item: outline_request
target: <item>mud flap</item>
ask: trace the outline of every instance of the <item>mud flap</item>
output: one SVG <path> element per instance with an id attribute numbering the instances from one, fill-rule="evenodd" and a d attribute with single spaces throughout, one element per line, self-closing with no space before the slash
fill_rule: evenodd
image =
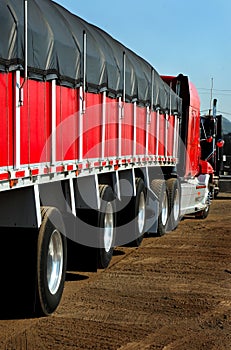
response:
<path id="1" fill-rule="evenodd" d="M 158 223 L 158 222 L 159 203 L 155 195 L 151 189 L 149 189 L 147 193 L 147 200 L 146 215 L 146 219 L 145 232 L 152 235 L 153 234 L 157 233 Z"/>
<path id="2" fill-rule="evenodd" d="M 34 312 L 36 294 L 36 290 L 37 242 L 37 230 L 13 228 L 0 228 L 1 232 L 1 243 L 0 266 L 1 285 L 0 294 L 0 318 L 14 318 L 31 316 Z"/>
<path id="3" fill-rule="evenodd" d="M 85 244 L 80 244 L 87 241 L 87 235 L 93 234 L 92 232 L 86 231 L 83 226 L 84 226 L 83 220 L 78 217 L 74 217 L 71 213 L 66 213 L 63 217 L 65 224 L 67 235 L 67 271 L 92 272 L 97 272 L 97 248 L 95 248 L 93 244 L 89 246 Z M 91 215 L 90 211 L 88 215 Z M 79 214 L 81 216 L 80 211 Z"/>

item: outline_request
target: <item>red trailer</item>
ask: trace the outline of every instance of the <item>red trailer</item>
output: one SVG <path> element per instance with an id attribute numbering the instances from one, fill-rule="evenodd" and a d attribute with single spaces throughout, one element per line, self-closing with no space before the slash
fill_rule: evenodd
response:
<path id="1" fill-rule="evenodd" d="M 203 217 L 207 216 L 210 203 L 210 180 L 214 169 L 206 162 L 200 160 L 200 102 L 196 89 L 186 76 L 170 77 L 161 77 L 151 65 L 105 32 L 71 13 L 51 0 L 2 0 L 0 4 L 0 21 L 3 34 L 0 44 L 0 109 L 1 113 L 0 192 L 0 210 L 1 244 L 5 254 L 1 254 L 2 291 L 5 311 L 14 311 L 20 307 L 26 310 L 45 315 L 51 314 L 60 304 L 67 269 L 89 269 L 106 268 L 111 260 L 114 246 L 125 245 L 140 246 L 144 233 L 161 235 L 174 229 L 185 214 L 193 214 Z"/>

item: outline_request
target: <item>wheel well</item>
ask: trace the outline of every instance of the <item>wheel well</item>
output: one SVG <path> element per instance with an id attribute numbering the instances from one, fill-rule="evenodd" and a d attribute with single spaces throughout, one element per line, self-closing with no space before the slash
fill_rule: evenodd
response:
<path id="1" fill-rule="evenodd" d="M 138 178 L 138 177 L 141 178 L 145 183 L 145 177 L 143 171 L 140 169 L 135 169 L 135 177 Z"/>
<path id="2" fill-rule="evenodd" d="M 107 174 L 109 173 L 105 174 L 99 174 L 98 177 L 98 183 L 101 185 L 108 185 L 112 187 L 113 189 L 113 173 L 109 174 L 111 173 Z"/>

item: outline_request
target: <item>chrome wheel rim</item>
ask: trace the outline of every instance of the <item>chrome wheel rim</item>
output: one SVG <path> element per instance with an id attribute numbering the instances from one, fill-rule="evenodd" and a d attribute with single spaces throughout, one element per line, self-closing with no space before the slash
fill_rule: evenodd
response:
<path id="1" fill-rule="evenodd" d="M 162 204 L 162 215 L 161 213 L 162 222 L 163 226 L 165 226 L 167 222 L 168 216 L 168 199 L 166 191 L 164 193 Z"/>
<path id="2" fill-rule="evenodd" d="M 179 218 L 180 204 L 180 200 L 179 191 L 177 188 L 175 192 L 174 203 L 173 212 L 175 223 Z"/>
<path id="3" fill-rule="evenodd" d="M 107 253 L 109 252 L 112 247 L 113 241 L 114 229 L 113 210 L 112 204 L 109 201 L 106 206 L 106 209 L 104 223 L 104 248 Z"/>
<path id="4" fill-rule="evenodd" d="M 144 229 L 145 221 L 145 196 L 143 192 L 141 192 L 139 200 L 139 204 L 138 219 L 138 229 L 140 234 L 142 234 Z"/>
<path id="5" fill-rule="evenodd" d="M 52 295 L 56 294 L 59 288 L 62 276 L 63 264 L 63 244 L 61 235 L 59 231 L 58 230 L 54 230 L 51 236 L 48 249 L 47 266 L 47 281 L 49 290 Z"/>

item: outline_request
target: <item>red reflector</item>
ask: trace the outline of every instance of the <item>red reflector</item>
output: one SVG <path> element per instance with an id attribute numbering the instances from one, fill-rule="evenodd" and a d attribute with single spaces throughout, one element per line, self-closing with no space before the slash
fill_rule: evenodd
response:
<path id="1" fill-rule="evenodd" d="M 64 170 L 64 166 L 57 166 L 56 168 L 56 172 L 63 172 Z"/>
<path id="2" fill-rule="evenodd" d="M 222 148 L 223 147 L 225 142 L 223 142 L 225 141 L 221 139 L 219 140 L 218 140 L 216 144 L 218 148 Z"/>
<path id="3" fill-rule="evenodd" d="M 40 175 L 39 174 L 39 169 L 32 169 L 31 171 L 31 175 L 34 176 Z"/>
<path id="4" fill-rule="evenodd" d="M 211 143 L 213 141 L 213 137 L 212 136 L 208 136 L 210 137 L 207 137 L 206 142 Z"/>
<path id="5" fill-rule="evenodd" d="M 67 167 L 67 171 L 72 171 L 73 169 L 73 165 L 68 165 Z"/>
<path id="6" fill-rule="evenodd" d="M 20 178 L 25 177 L 25 171 L 18 171 L 15 173 L 15 177 L 17 178 Z"/>
<path id="7" fill-rule="evenodd" d="M 0 174 L 0 180 L 8 180 L 9 178 L 9 173 L 7 172 L 8 173 L 4 173 Z"/>

